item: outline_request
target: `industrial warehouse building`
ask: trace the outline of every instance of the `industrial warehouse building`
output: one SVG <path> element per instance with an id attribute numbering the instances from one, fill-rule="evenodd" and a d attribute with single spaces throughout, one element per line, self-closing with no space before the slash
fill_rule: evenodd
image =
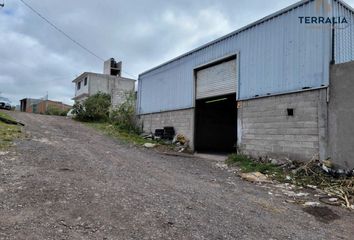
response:
<path id="1" fill-rule="evenodd" d="M 165 126 L 173 126 L 177 133 L 183 134 L 190 139 L 191 147 L 197 151 L 232 151 L 237 147 L 238 151 L 256 157 L 288 157 L 295 160 L 308 160 L 315 156 L 325 159 L 330 158 L 346 167 L 354 167 L 354 153 L 352 149 L 354 142 L 354 124 L 351 120 L 354 116 L 354 108 L 351 93 L 354 89 L 354 53 L 354 10 L 341 0 L 304 0 L 245 27 L 182 55 L 139 75 L 137 110 L 143 125 L 144 131 L 151 132 Z"/>

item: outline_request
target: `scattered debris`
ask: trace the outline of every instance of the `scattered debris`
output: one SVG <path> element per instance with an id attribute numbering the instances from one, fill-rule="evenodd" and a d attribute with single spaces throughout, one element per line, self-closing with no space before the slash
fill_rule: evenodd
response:
<path id="1" fill-rule="evenodd" d="M 240 171 L 245 173 L 240 174 L 241 178 L 253 182 L 270 182 L 274 181 L 283 183 L 274 186 L 281 189 L 281 193 L 295 199 L 289 200 L 299 204 L 304 204 L 311 205 L 310 202 L 317 202 L 313 198 L 317 198 L 320 202 L 331 205 L 339 205 L 354 210 L 354 170 L 345 170 L 338 165 L 334 164 L 329 160 L 325 161 L 319 161 L 316 154 L 308 163 L 292 161 L 286 158 L 281 160 L 264 157 L 257 159 L 253 159 L 244 155 L 232 154 L 226 161 L 227 164 L 232 166 L 234 164 L 240 168 Z M 317 193 L 312 195 L 306 192 L 298 192 L 298 190 L 305 188 L 313 190 Z"/>
<path id="2" fill-rule="evenodd" d="M 189 145 L 189 141 L 185 136 L 181 134 L 177 134 L 173 139 L 171 143 L 175 145 L 175 151 L 180 152 L 190 152 Z"/>
<path id="3" fill-rule="evenodd" d="M 228 165 L 223 163 L 217 163 L 214 165 L 218 168 L 223 169 L 228 169 Z"/>
<path id="4" fill-rule="evenodd" d="M 280 163 L 275 159 L 270 159 L 270 163 L 275 164 L 273 165 L 277 165 Z"/>
<path id="5" fill-rule="evenodd" d="M 0 151 L 0 156 L 3 156 L 8 154 L 8 152 L 6 151 Z"/>
<path id="6" fill-rule="evenodd" d="M 177 134 L 174 138 L 172 142 L 174 144 L 179 143 L 183 145 L 188 141 L 186 137 L 185 136 L 181 134 Z"/>
<path id="7" fill-rule="evenodd" d="M 242 179 L 252 182 L 271 182 L 271 180 L 269 180 L 267 176 L 259 172 L 253 172 L 249 173 L 241 173 L 240 176 Z"/>
<path id="8" fill-rule="evenodd" d="M 180 153 L 185 151 L 185 148 L 182 148 L 177 151 L 180 152 Z"/>
<path id="9" fill-rule="evenodd" d="M 155 132 L 153 137 L 155 138 L 153 139 L 162 139 L 164 135 L 164 129 L 155 129 Z"/>
<path id="10" fill-rule="evenodd" d="M 174 224 L 174 222 L 170 221 L 168 221 L 167 224 L 171 226 L 175 225 Z"/>
<path id="11" fill-rule="evenodd" d="M 314 159 L 295 170 L 294 177 L 294 183 L 300 185 L 304 185 L 312 189 L 315 189 L 332 198 L 338 198 L 341 205 L 349 209 L 353 209 L 351 207 L 354 203 L 354 177 L 349 177 L 348 171 L 343 171 L 337 166 L 333 164 L 329 161 L 319 161 L 314 158 Z M 319 200 L 325 203 L 330 204 L 330 202 L 325 200 L 327 198 L 322 198 Z M 305 184 L 309 182 L 312 184 Z"/>
<path id="12" fill-rule="evenodd" d="M 340 206 L 341 205 L 341 201 L 337 198 L 336 198 L 329 196 L 321 196 L 323 197 L 319 197 L 319 201 L 325 204 L 336 206 Z"/>
<path id="13" fill-rule="evenodd" d="M 163 130 L 164 130 L 163 135 L 163 137 L 164 139 L 173 140 L 174 136 L 175 136 L 175 132 L 174 127 L 170 126 L 165 126 Z"/>
<path id="14" fill-rule="evenodd" d="M 292 165 L 292 161 L 291 160 L 287 158 L 280 159 L 276 159 L 268 158 L 270 159 L 266 162 L 268 162 L 276 166 L 280 166 L 284 167 L 287 166 Z"/>
<path id="15" fill-rule="evenodd" d="M 317 186 L 308 184 L 305 186 L 312 189 L 317 189 Z"/>
<path id="16" fill-rule="evenodd" d="M 354 169 L 350 170 L 346 170 L 344 169 L 340 166 L 331 162 L 330 160 L 325 160 L 320 163 L 321 168 L 327 173 L 337 178 L 340 177 L 350 177 L 354 176 Z"/>
<path id="17" fill-rule="evenodd" d="M 65 168 L 60 168 L 59 171 L 68 171 L 72 172 L 75 170 L 68 168 L 67 168 L 63 167 Z"/>
<path id="18" fill-rule="evenodd" d="M 302 205 L 305 206 L 310 206 L 315 207 L 313 206 L 318 206 L 321 204 L 318 202 L 306 202 Z"/>
<path id="19" fill-rule="evenodd" d="M 140 136 L 145 139 L 150 139 L 150 140 L 154 139 L 154 137 L 152 133 L 146 134 L 148 133 L 142 133 Z"/>
<path id="20" fill-rule="evenodd" d="M 157 144 L 149 143 L 145 143 L 143 146 L 147 148 L 153 148 L 157 146 Z"/>
<path id="21" fill-rule="evenodd" d="M 187 138 L 182 134 L 175 134 L 175 131 L 173 127 L 165 127 L 162 129 L 155 129 L 155 133 L 144 133 L 140 135 L 142 138 L 147 139 L 155 140 L 163 144 L 164 145 L 173 145 L 171 149 L 172 150 L 176 152 L 183 153 L 192 153 L 191 149 L 189 147 L 189 139 Z M 149 147 L 145 146 L 145 147 L 150 148 L 152 147 Z"/>
<path id="22" fill-rule="evenodd" d="M 297 202 L 295 200 L 287 199 L 286 198 L 285 202 L 290 203 L 296 204 L 295 203 Z"/>
<path id="23" fill-rule="evenodd" d="M 282 190 L 282 191 L 286 196 L 293 197 L 304 197 L 309 195 L 309 193 L 307 193 L 301 192 L 297 193 L 293 191 L 286 190 Z"/>

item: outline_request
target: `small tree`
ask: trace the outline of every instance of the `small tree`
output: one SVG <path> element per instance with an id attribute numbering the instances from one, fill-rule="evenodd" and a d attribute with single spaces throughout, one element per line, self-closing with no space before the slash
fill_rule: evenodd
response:
<path id="1" fill-rule="evenodd" d="M 119 105 L 116 109 L 112 110 L 110 117 L 112 123 L 116 124 L 119 128 L 132 132 L 139 133 L 140 129 L 138 125 L 138 121 L 136 117 L 136 110 L 135 103 L 136 103 L 134 91 L 128 91 L 124 93 L 124 98 L 123 103 Z"/>
<path id="2" fill-rule="evenodd" d="M 76 103 L 73 107 L 73 112 L 76 116 L 76 120 L 77 119 L 81 121 L 104 121 L 108 120 L 109 116 L 109 109 L 111 105 L 111 98 L 109 94 L 99 92 L 96 94 L 91 96 L 85 100 L 82 104 L 80 103 Z"/>

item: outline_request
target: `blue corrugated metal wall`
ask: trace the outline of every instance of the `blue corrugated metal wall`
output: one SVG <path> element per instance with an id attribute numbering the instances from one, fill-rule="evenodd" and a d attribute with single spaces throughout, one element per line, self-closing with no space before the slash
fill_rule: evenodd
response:
<path id="1" fill-rule="evenodd" d="M 332 10 L 333 16 L 338 17 L 344 17 L 349 20 L 349 24 L 335 28 L 335 63 L 342 63 L 354 60 L 354 16 L 353 12 L 344 5 L 336 1 Z"/>
<path id="2" fill-rule="evenodd" d="M 140 114 L 189 108 L 194 106 L 194 71 L 196 67 L 235 53 L 239 52 L 240 70 L 240 79 L 237 99 L 246 99 L 269 94 L 283 93 L 301 90 L 308 87 L 315 88 L 327 86 L 329 81 L 329 64 L 331 57 L 331 29 L 327 27 L 318 28 L 299 23 L 299 16 L 315 16 L 327 14 L 323 9 L 320 15 L 314 1 L 310 1 L 282 14 L 245 30 L 235 35 L 231 35 L 226 38 L 170 62 L 140 75 L 139 79 L 138 110 Z M 353 54 L 353 47 L 349 54 Z"/>

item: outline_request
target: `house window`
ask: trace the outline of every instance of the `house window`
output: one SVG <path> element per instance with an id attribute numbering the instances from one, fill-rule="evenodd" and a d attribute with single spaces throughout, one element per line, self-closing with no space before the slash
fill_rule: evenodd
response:
<path id="1" fill-rule="evenodd" d="M 78 82 L 77 86 L 77 90 L 80 90 L 81 86 L 81 82 L 82 81 Z"/>
<path id="2" fill-rule="evenodd" d="M 87 84 L 87 77 L 85 77 L 84 82 L 84 86 L 88 85 Z"/>

